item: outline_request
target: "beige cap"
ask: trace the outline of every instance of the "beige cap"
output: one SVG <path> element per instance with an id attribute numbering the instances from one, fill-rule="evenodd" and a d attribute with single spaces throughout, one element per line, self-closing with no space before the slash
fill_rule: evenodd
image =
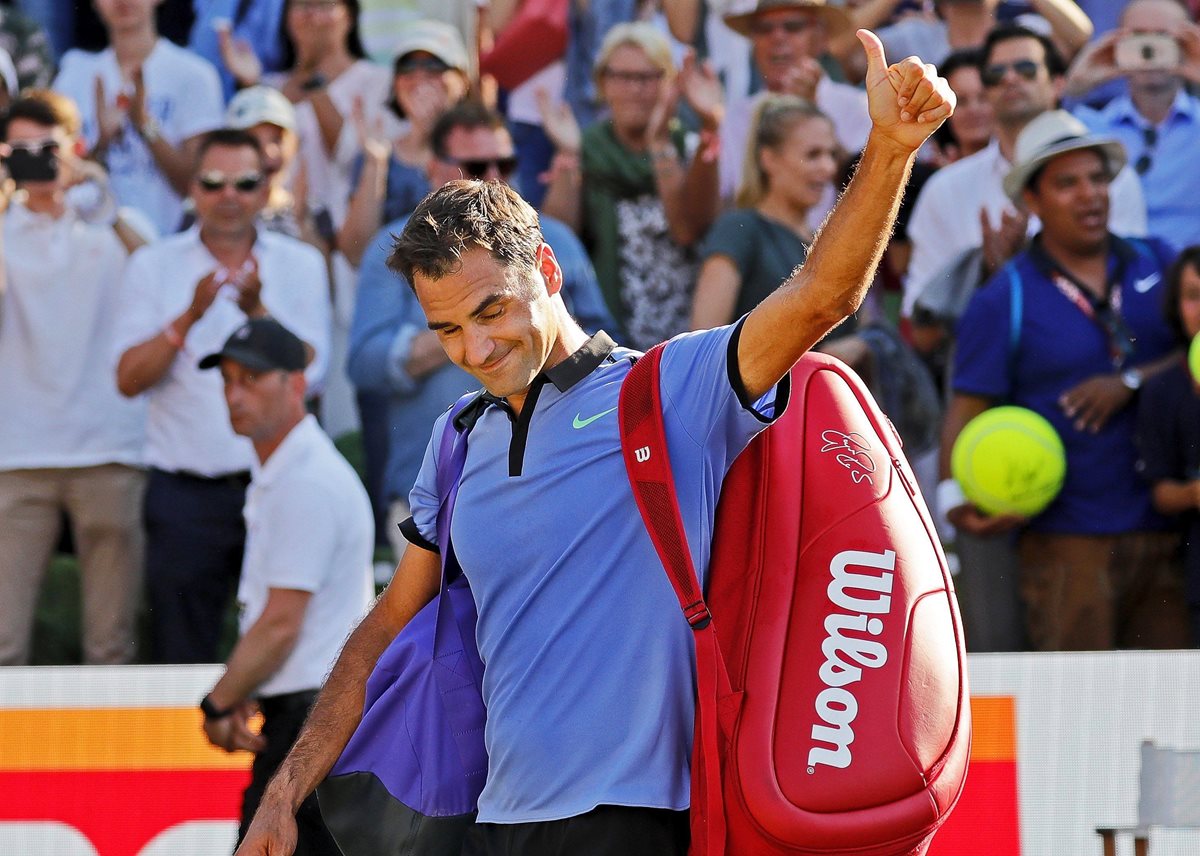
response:
<path id="1" fill-rule="evenodd" d="M 394 51 L 394 58 L 398 60 L 407 54 L 419 51 L 430 53 L 448 66 L 465 74 L 469 68 L 469 61 L 467 51 L 461 36 L 456 28 L 443 22 L 432 20 L 418 20 L 405 25 L 402 29 Z"/>
<path id="2" fill-rule="evenodd" d="M 259 124 L 272 124 L 292 132 L 296 131 L 296 116 L 294 107 L 286 97 L 276 89 L 261 84 L 238 91 L 227 107 L 225 117 L 226 126 L 237 129 L 247 129 Z"/>

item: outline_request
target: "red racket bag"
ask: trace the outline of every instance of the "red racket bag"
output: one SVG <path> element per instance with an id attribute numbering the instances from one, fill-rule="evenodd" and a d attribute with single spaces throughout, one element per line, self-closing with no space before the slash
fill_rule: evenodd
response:
<path id="1" fill-rule="evenodd" d="M 894 429 L 855 374 L 837 360 L 810 353 L 791 372 L 791 400 L 784 415 L 743 450 L 723 482 L 705 600 L 699 591 L 682 527 L 663 434 L 658 382 L 659 348 L 637 361 L 621 392 L 622 450 L 640 510 L 695 633 L 698 698 L 692 773 L 692 853 L 696 856 L 790 854 L 898 856 L 923 853 L 961 794 L 969 758 L 970 728 L 965 650 L 953 587 L 938 538 Z"/>

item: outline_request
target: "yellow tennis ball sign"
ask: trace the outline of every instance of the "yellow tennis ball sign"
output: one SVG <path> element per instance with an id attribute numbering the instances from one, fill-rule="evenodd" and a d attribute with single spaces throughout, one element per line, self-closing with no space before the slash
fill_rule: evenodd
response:
<path id="1" fill-rule="evenodd" d="M 1057 432 L 1046 419 L 1029 409 L 1013 406 L 1002 406 L 990 409 L 971 420 L 960 433 L 952 449 L 951 471 L 969 500 L 984 512 L 994 515 L 1013 514 L 1029 517 L 1040 513 L 1057 495 L 1062 487 L 1066 469 L 1065 450 Z"/>

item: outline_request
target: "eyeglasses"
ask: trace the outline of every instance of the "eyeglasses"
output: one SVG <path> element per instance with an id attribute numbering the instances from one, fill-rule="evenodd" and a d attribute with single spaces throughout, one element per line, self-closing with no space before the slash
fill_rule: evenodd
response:
<path id="1" fill-rule="evenodd" d="M 603 73 L 604 78 L 612 82 L 628 85 L 645 86 L 656 84 L 664 78 L 664 71 L 635 72 L 610 69 L 605 69 Z"/>
<path id="2" fill-rule="evenodd" d="M 1143 152 L 1137 159 L 1134 165 L 1135 170 L 1139 176 L 1144 175 L 1149 171 L 1153 163 L 1153 157 L 1158 135 L 1156 129 L 1152 127 L 1142 129 L 1144 144 L 1145 148 Z"/>
<path id="3" fill-rule="evenodd" d="M 395 74 L 399 75 L 419 71 L 425 71 L 433 73 L 441 73 L 449 70 L 450 66 L 439 59 L 433 57 L 425 58 L 408 55 L 398 59 L 395 65 Z"/>
<path id="4" fill-rule="evenodd" d="M 812 26 L 812 19 L 806 18 L 795 18 L 779 19 L 759 18 L 752 21 L 749 29 L 752 37 L 769 36 L 780 30 L 789 35 L 796 35 L 804 32 Z"/>
<path id="5" fill-rule="evenodd" d="M 1024 59 L 1009 63 L 999 63 L 986 66 L 980 71 L 981 81 L 985 87 L 993 87 L 1001 83 L 1007 71 L 1011 69 L 1023 79 L 1031 81 L 1037 77 L 1041 67 L 1036 61 Z"/>
<path id="6" fill-rule="evenodd" d="M 498 158 L 486 159 L 461 159 L 445 158 L 446 162 L 460 168 L 466 177 L 478 180 L 484 179 L 493 167 L 500 176 L 508 176 L 515 172 L 519 162 L 515 156 L 507 156 Z"/>
<path id="7" fill-rule="evenodd" d="M 258 172 L 249 172 L 234 176 L 230 176 L 218 171 L 210 171 L 197 176 L 197 181 L 201 189 L 209 193 L 215 193 L 220 192 L 230 185 L 238 192 L 248 194 L 258 189 L 264 181 L 264 176 Z"/>

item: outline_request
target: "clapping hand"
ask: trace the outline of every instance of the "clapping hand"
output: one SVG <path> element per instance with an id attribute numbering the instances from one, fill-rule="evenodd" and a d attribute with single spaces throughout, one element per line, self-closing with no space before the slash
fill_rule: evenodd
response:
<path id="1" fill-rule="evenodd" d="M 718 129 L 724 117 L 724 102 L 721 84 L 710 62 L 697 63 L 694 52 L 690 50 L 685 54 L 679 78 L 679 85 L 682 96 L 701 121 L 703 127 L 709 131 Z"/>
<path id="2" fill-rule="evenodd" d="M 359 147 L 366 159 L 382 166 L 386 166 L 392 154 L 392 144 L 387 138 L 383 128 L 382 116 L 377 115 L 372 123 L 368 126 L 362 96 L 355 96 L 352 107 L 352 118 L 358 141 Z"/>
<path id="3" fill-rule="evenodd" d="M 867 55 L 866 85 L 869 111 L 873 124 L 872 137 L 885 139 L 905 152 L 915 152 L 953 111 L 957 99 L 946 81 L 938 75 L 934 66 L 920 61 L 917 57 L 910 57 L 888 66 L 882 44 L 873 32 L 863 29 L 856 33 Z"/>
<path id="4" fill-rule="evenodd" d="M 581 147 L 582 132 L 571 108 L 565 101 L 554 102 L 545 88 L 536 91 L 537 102 L 543 123 L 543 130 L 555 147 L 556 151 L 571 154 L 577 154 Z"/>
<path id="5" fill-rule="evenodd" d="M 1028 213 L 1002 210 L 999 224 L 993 229 L 987 209 L 981 207 L 980 214 L 983 258 L 987 271 L 993 273 L 998 270 L 1020 251 L 1026 240 L 1028 229 Z"/>
<path id="6" fill-rule="evenodd" d="M 651 113 L 645 132 L 645 140 L 648 147 L 669 142 L 671 122 L 675 118 L 681 94 L 680 77 L 676 77 L 662 85 L 659 97 Z"/>
<path id="7" fill-rule="evenodd" d="M 263 70 L 261 62 L 251 44 L 245 40 L 234 36 L 229 21 L 223 21 L 216 29 L 220 54 L 224 65 L 240 86 L 247 87 L 255 85 L 260 81 Z"/>
<path id="8" fill-rule="evenodd" d="M 121 136 L 127 115 L 126 99 L 118 95 L 110 102 L 107 96 L 106 88 L 102 79 L 99 75 L 94 78 L 94 94 L 95 108 L 98 130 L 98 136 L 96 148 L 102 151 Z"/>

